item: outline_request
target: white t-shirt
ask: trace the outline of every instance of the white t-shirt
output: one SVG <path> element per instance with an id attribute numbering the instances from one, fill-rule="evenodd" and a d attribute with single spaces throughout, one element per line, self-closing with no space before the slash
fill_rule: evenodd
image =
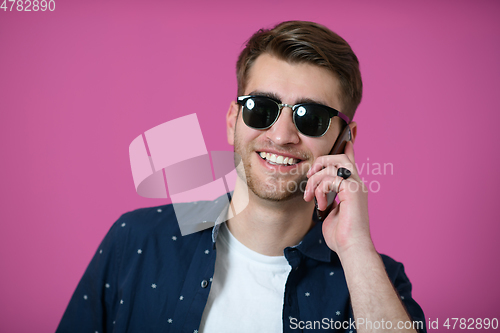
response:
<path id="1" fill-rule="evenodd" d="M 204 333 L 245 332 L 282 332 L 282 314 L 285 285 L 291 267 L 284 256 L 266 256 L 249 249 L 237 240 L 230 232 L 224 222 L 220 228 L 217 240 L 217 253 L 214 276 L 208 300 L 202 317 L 199 331 Z"/>

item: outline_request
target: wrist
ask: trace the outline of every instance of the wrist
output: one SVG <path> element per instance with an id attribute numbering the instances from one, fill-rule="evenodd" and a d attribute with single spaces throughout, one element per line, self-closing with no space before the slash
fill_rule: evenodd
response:
<path id="1" fill-rule="evenodd" d="M 347 262 L 365 262 L 375 257 L 379 258 L 379 255 L 375 248 L 375 247 L 371 239 L 361 242 L 354 243 L 339 250 L 337 253 L 342 263 Z"/>

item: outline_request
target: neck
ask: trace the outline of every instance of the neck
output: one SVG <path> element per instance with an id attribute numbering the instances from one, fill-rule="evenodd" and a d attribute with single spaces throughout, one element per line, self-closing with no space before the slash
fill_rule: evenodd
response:
<path id="1" fill-rule="evenodd" d="M 314 206 L 314 202 L 305 202 L 301 196 L 296 197 L 286 201 L 273 201 L 262 199 L 257 196 L 245 186 L 238 186 L 238 181 L 232 198 L 231 205 L 238 214 L 235 216 L 229 215 L 229 219 L 227 223 L 229 229 L 234 236 L 243 244 L 254 251 L 269 256 L 282 256 L 285 248 L 291 246 L 297 245 L 303 238 L 313 225 L 312 217 Z"/>

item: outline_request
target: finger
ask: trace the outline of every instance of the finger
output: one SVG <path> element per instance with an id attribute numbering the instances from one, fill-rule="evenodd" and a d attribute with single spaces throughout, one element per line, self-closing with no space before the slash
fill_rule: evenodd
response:
<path id="1" fill-rule="evenodd" d="M 316 159 L 311 167 L 308 171 L 306 175 L 308 178 L 323 169 L 329 166 L 332 166 L 336 168 L 343 167 L 349 169 L 352 173 L 357 175 L 357 170 L 355 164 L 353 164 L 346 154 L 339 154 L 337 155 L 327 155 L 321 156 Z"/>
<path id="2" fill-rule="evenodd" d="M 358 197 L 359 192 L 367 193 L 369 191 L 363 181 L 356 181 L 350 178 L 343 180 L 338 189 L 337 195 L 338 201 L 339 199 L 339 204 L 344 201 L 351 201 L 353 198 Z"/>
<path id="3" fill-rule="evenodd" d="M 333 167 L 328 167 L 316 173 L 310 177 L 307 181 L 306 187 L 304 193 L 304 200 L 308 201 L 312 199 L 314 196 L 314 192 L 319 183 L 326 177 L 333 177 L 336 175 L 337 171 L 338 170 Z"/>
<path id="4" fill-rule="evenodd" d="M 314 193 L 318 185 L 326 178 L 331 179 L 335 178 L 337 173 L 337 169 L 332 166 L 328 166 L 330 167 L 325 168 L 311 176 L 308 180 L 306 186 L 304 193 L 304 199 L 305 201 L 309 201 L 313 199 L 314 195 Z"/>
<path id="5" fill-rule="evenodd" d="M 315 173 L 312 173 L 308 175 L 309 180 L 313 178 L 313 181 L 308 181 L 307 185 L 305 190 L 308 191 L 309 186 L 315 186 L 320 180 L 314 178 L 320 178 L 325 175 L 336 176 L 338 175 L 338 168 L 345 168 L 351 172 L 351 174 L 348 178 L 354 179 L 358 181 L 361 180 L 357 172 L 357 168 L 350 162 L 346 164 L 342 163 L 334 163 L 326 166 Z M 347 157 L 344 159 L 347 160 Z"/>
<path id="6" fill-rule="evenodd" d="M 307 203 L 314 198 L 314 193 L 317 187 L 322 181 L 326 177 L 337 177 L 338 168 L 343 167 L 348 169 L 351 171 L 351 175 L 349 179 L 357 181 L 360 181 L 359 175 L 357 174 L 357 170 L 351 165 L 338 164 L 334 164 L 326 167 L 317 172 L 309 177 L 304 192 L 304 199 Z"/>
<path id="7" fill-rule="evenodd" d="M 327 176 L 323 178 L 314 191 L 314 196 L 316 197 L 318 208 L 323 211 L 327 209 L 328 203 L 327 193 L 334 192 L 338 186 L 338 182 L 337 177 Z"/>

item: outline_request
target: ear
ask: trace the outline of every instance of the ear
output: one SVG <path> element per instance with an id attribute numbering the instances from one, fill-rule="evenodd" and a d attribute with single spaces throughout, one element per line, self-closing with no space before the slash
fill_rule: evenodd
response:
<path id="1" fill-rule="evenodd" d="M 351 142 L 354 144 L 357 133 L 357 123 L 353 121 L 349 124 L 349 125 L 351 133 Z"/>
<path id="2" fill-rule="evenodd" d="M 236 124 L 238 116 L 239 105 L 234 101 L 232 101 L 229 107 L 229 109 L 226 116 L 227 134 L 227 139 L 229 144 L 233 146 L 234 146 L 234 137 Z"/>

